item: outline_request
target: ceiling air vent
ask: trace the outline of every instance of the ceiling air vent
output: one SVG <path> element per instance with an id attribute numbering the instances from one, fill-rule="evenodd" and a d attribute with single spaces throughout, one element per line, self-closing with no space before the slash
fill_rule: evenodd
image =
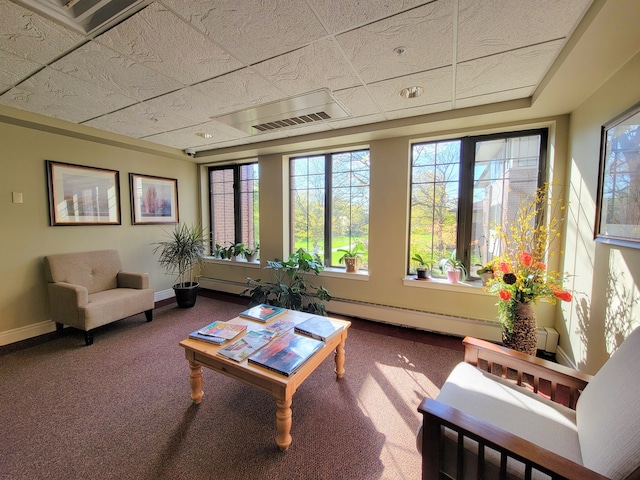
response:
<path id="1" fill-rule="evenodd" d="M 82 34 L 90 34 L 100 28 L 107 28 L 137 12 L 151 2 L 147 0 L 10 0 L 15 3 L 60 23 Z"/>
<path id="2" fill-rule="evenodd" d="M 326 89 L 275 102 L 217 117 L 211 117 L 215 120 L 253 135 L 280 129 L 293 127 L 338 118 L 348 117 L 349 114 L 333 97 Z"/>

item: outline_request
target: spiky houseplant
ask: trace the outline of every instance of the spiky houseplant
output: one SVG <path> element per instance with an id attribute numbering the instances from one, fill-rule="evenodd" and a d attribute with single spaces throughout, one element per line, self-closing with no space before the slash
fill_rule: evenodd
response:
<path id="1" fill-rule="evenodd" d="M 184 307 L 194 306 L 198 283 L 194 282 L 194 267 L 203 266 L 205 250 L 204 230 L 200 225 L 189 226 L 185 224 L 177 224 L 173 231 L 167 234 L 167 240 L 156 242 L 153 254 L 159 253 L 159 263 L 166 273 L 176 275 L 176 282 L 173 286 L 179 306 Z"/>
<path id="2" fill-rule="evenodd" d="M 318 275 L 324 268 L 318 256 L 310 253 L 301 248 L 289 256 L 287 261 L 280 260 L 268 261 L 265 268 L 271 271 L 271 281 L 263 281 L 259 279 L 246 278 L 248 287 L 241 293 L 250 295 L 250 305 L 267 304 L 274 305 L 293 310 L 306 311 L 316 314 L 326 316 L 327 314 L 324 302 L 331 300 L 331 295 L 323 286 L 315 287 L 306 281 L 305 274 L 311 274 Z"/>

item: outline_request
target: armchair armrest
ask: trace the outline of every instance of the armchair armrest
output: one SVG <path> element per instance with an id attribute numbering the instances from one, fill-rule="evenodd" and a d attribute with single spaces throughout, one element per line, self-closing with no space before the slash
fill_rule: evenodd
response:
<path id="1" fill-rule="evenodd" d="M 550 361 L 542 359 L 482 340 L 466 336 L 463 342 L 465 349 L 464 361 L 480 368 L 486 364 L 486 371 L 493 374 L 495 366 L 501 366 L 501 377 L 506 378 L 508 369 L 516 371 L 516 381 L 518 385 L 522 385 L 523 377 L 526 373 L 534 378 L 532 386 L 534 392 L 538 393 L 541 380 L 549 384 L 551 400 L 557 401 L 556 395 L 559 385 L 568 389 L 568 407 L 575 409 L 579 395 L 593 377 L 590 375 Z"/>
<path id="2" fill-rule="evenodd" d="M 82 286 L 63 282 L 56 282 L 54 283 L 48 283 L 48 289 L 51 299 L 55 298 L 56 300 L 55 305 L 63 305 L 75 308 L 88 304 L 88 289 Z"/>
<path id="3" fill-rule="evenodd" d="M 501 478 L 505 478 L 508 458 L 512 458 L 523 463 L 528 474 L 536 470 L 546 473 L 556 479 L 579 480 L 607 480 L 602 475 L 510 433 L 433 399 L 425 398 L 417 409 L 423 414 L 422 443 L 423 480 L 440 479 L 442 453 L 440 449 L 444 446 L 444 426 L 456 433 L 458 446 L 456 478 L 462 478 L 464 462 L 462 451 L 464 447 L 464 436 L 478 442 L 478 470 L 484 463 L 484 454 L 486 447 L 496 450 L 500 456 Z"/>
<path id="4" fill-rule="evenodd" d="M 149 277 L 147 273 L 142 273 L 124 272 L 122 271 L 117 273 L 117 283 L 118 287 L 122 288 L 143 289 L 149 289 Z"/>

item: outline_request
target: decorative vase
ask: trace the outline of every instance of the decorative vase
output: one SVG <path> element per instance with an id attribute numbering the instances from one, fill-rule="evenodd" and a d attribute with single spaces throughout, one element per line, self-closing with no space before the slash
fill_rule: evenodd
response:
<path id="1" fill-rule="evenodd" d="M 503 346 L 531 355 L 535 356 L 537 351 L 537 322 L 535 313 L 531 302 L 517 303 L 514 313 L 513 327 L 511 331 L 504 327 L 503 322 L 502 335 Z"/>
<path id="2" fill-rule="evenodd" d="M 447 273 L 448 281 L 451 283 L 458 283 L 461 277 L 461 270 L 457 269 L 453 269 L 455 270 L 448 270 Z"/>

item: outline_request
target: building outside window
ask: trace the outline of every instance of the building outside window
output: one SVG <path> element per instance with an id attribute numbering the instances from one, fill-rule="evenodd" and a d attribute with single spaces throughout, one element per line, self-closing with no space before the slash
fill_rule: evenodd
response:
<path id="1" fill-rule="evenodd" d="M 258 163 L 209 168 L 210 208 L 210 216 L 212 252 L 216 245 L 227 246 L 243 242 L 246 248 L 254 249 L 259 242 L 259 174 Z"/>
<path id="2" fill-rule="evenodd" d="M 412 273 L 414 267 L 409 260 L 417 253 L 438 263 L 440 259 L 454 255 L 464 263 L 472 277 L 479 266 L 500 255 L 500 244 L 496 238 L 497 229 L 514 219 L 521 202 L 530 202 L 537 189 L 545 182 L 547 138 L 547 129 L 499 134 L 412 144 L 411 191 L 408 273 Z"/>
<path id="3" fill-rule="evenodd" d="M 291 246 L 294 251 L 301 248 L 319 255 L 326 267 L 338 267 L 341 254 L 337 249 L 353 247 L 361 242 L 366 250 L 368 246 L 369 218 L 370 157 L 368 149 L 347 152 L 333 153 L 291 158 L 290 167 Z M 361 268 L 367 269 L 367 260 L 365 256 Z"/>

